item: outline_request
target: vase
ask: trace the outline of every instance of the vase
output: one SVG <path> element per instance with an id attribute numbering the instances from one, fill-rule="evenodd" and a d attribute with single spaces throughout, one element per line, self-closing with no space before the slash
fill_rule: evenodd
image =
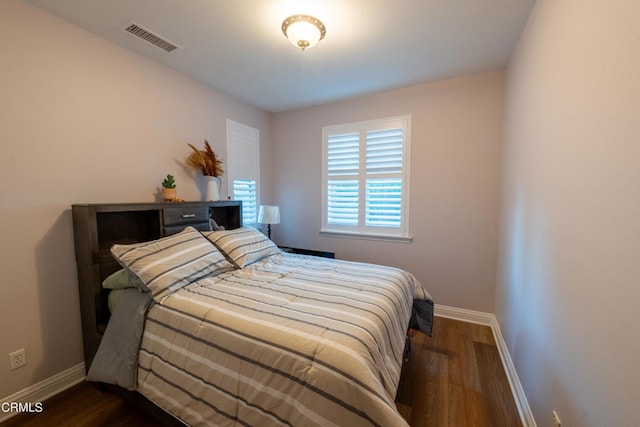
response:
<path id="1" fill-rule="evenodd" d="M 220 200 L 220 193 L 221 181 L 218 177 L 212 176 L 205 176 L 206 180 L 206 186 L 205 201 L 215 201 Z"/>

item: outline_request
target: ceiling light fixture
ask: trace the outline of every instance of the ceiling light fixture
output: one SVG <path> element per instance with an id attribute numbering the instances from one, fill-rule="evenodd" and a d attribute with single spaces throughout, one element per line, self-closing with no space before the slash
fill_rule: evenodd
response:
<path id="1" fill-rule="evenodd" d="M 316 18 L 308 15 L 292 15 L 284 20 L 282 24 L 282 29 L 283 33 L 293 45 L 298 47 L 302 50 L 315 46 L 318 42 L 324 38 L 326 31 L 324 24 Z"/>

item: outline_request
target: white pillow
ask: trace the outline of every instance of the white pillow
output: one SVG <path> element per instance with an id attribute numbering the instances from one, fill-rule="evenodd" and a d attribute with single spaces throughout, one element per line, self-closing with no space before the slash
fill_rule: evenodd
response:
<path id="1" fill-rule="evenodd" d="M 110 251 L 122 266 L 137 276 L 149 290 L 154 300 L 159 303 L 167 296 L 179 289 L 202 278 L 234 269 L 234 267 L 217 248 L 193 227 L 187 227 L 181 232 L 158 240 L 128 245 L 115 244 Z"/>
<path id="2" fill-rule="evenodd" d="M 209 232 L 204 232 L 203 235 L 217 246 L 221 251 L 225 253 L 228 257 L 239 269 L 258 261 L 268 256 L 275 254 L 280 253 L 280 249 L 262 233 L 254 228 L 250 227 L 236 228 L 238 229 Z"/>

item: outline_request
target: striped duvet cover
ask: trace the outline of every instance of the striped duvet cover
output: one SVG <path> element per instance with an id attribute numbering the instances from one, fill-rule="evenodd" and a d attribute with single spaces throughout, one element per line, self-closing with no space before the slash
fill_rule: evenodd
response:
<path id="1" fill-rule="evenodd" d="M 138 390 L 149 399 L 190 425 L 246 426 L 407 426 L 395 408 L 394 399 L 400 375 L 406 332 L 414 299 L 431 299 L 412 275 L 396 268 L 290 254 L 277 254 L 244 268 L 201 280 L 177 291 L 148 311 L 139 357 Z"/>

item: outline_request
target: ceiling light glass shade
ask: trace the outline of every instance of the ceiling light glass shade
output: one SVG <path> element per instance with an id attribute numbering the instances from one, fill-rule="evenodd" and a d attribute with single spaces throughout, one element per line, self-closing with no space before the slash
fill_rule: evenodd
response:
<path id="1" fill-rule="evenodd" d="M 326 35 L 326 30 L 322 22 L 316 18 L 306 15 L 293 15 L 284 20 L 282 24 L 282 30 L 284 34 L 294 46 L 296 46 L 303 50 L 314 46 Z"/>

